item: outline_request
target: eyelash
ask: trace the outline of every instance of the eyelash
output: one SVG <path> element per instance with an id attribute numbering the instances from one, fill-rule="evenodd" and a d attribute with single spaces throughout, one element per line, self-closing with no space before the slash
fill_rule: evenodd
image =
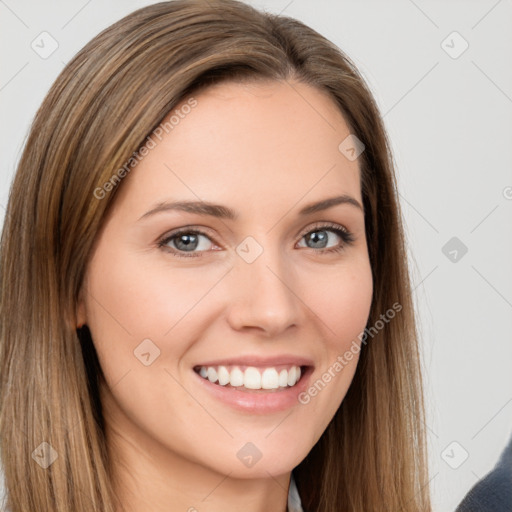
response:
<path id="1" fill-rule="evenodd" d="M 352 233 L 345 228 L 336 224 L 329 223 L 315 226 L 307 231 L 300 235 L 300 239 L 314 232 L 325 230 L 334 232 L 337 235 L 342 239 L 342 243 L 335 247 L 327 249 L 322 249 L 315 251 L 323 255 L 333 253 L 338 253 L 344 250 L 346 246 L 351 245 L 355 239 Z M 210 236 L 203 231 L 191 228 L 183 228 L 159 240 L 157 244 L 159 248 L 169 252 L 174 256 L 180 258 L 201 257 L 201 253 L 208 251 L 200 251 L 196 253 L 188 253 L 177 250 L 167 246 L 169 242 L 183 234 L 188 234 L 201 235 L 206 237 L 212 241 Z"/>

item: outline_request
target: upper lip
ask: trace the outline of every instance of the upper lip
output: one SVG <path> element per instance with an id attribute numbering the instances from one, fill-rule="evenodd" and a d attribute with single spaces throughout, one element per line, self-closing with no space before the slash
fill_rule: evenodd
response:
<path id="1" fill-rule="evenodd" d="M 283 354 L 270 357 L 266 357 L 259 355 L 250 355 L 240 356 L 223 359 L 212 360 L 200 363 L 194 366 L 233 366 L 237 365 L 246 366 L 266 366 L 270 367 L 280 365 L 303 366 L 313 366 L 313 361 L 308 358 L 292 355 Z"/>

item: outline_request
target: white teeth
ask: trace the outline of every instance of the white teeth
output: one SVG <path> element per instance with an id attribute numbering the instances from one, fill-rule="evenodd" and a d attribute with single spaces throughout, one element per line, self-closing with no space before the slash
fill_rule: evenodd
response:
<path id="1" fill-rule="evenodd" d="M 224 366 L 219 366 L 218 371 L 218 381 L 220 385 L 225 385 L 229 383 L 230 378 L 230 374 L 226 367 Z"/>
<path id="2" fill-rule="evenodd" d="M 274 368 L 268 368 L 264 370 L 261 379 L 261 389 L 276 389 L 279 387 L 278 376 L 277 370 Z"/>
<path id="3" fill-rule="evenodd" d="M 215 383 L 217 380 L 217 372 L 215 368 L 213 367 L 208 367 L 207 373 L 207 377 L 210 382 Z"/>
<path id="4" fill-rule="evenodd" d="M 255 367 L 248 367 L 243 371 L 237 367 L 229 368 L 225 366 L 211 367 L 202 366 L 199 370 L 199 375 L 213 383 L 217 383 L 222 386 L 226 386 L 228 384 L 233 387 L 244 387 L 248 389 L 275 389 L 294 386 L 300 378 L 301 374 L 301 370 L 299 366 L 292 366 L 288 369 L 283 369 L 278 372 L 275 367 L 271 367 L 261 370 Z"/>
<path id="5" fill-rule="evenodd" d="M 244 385 L 244 374 L 240 369 L 236 368 L 235 368 L 231 371 L 230 376 L 230 385 L 234 387 L 239 387 Z"/>
<path id="6" fill-rule="evenodd" d="M 250 367 L 245 370 L 244 375 L 244 387 L 251 389 L 261 389 L 261 374 L 255 367 Z"/>
<path id="7" fill-rule="evenodd" d="M 288 384 L 289 386 L 293 386 L 296 381 L 296 367 L 292 367 L 288 372 Z"/>
<path id="8" fill-rule="evenodd" d="M 285 369 L 281 370 L 281 371 L 279 375 L 279 380 L 278 382 L 280 387 L 286 387 L 288 384 L 288 371 Z"/>

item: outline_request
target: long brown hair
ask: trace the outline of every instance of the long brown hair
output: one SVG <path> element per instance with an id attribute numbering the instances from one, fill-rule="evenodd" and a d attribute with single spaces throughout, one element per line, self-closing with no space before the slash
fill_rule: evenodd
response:
<path id="1" fill-rule="evenodd" d="M 35 117 L 11 189 L 1 242 L 0 267 L 0 443 L 6 487 L 6 505 L 11 512 L 87 512 L 114 512 L 116 502 L 98 392 L 101 374 L 90 336 L 79 336 L 76 329 L 76 304 L 88 259 L 105 215 L 122 183 L 97 194 L 140 148 L 148 136 L 181 101 L 210 84 L 232 79 L 298 80 L 328 93 L 365 149 L 359 158 L 367 240 L 375 290 L 367 327 L 372 327 L 395 302 L 402 306 L 399 313 L 363 344 L 356 373 L 345 399 L 316 445 L 293 471 L 304 508 L 308 512 L 363 511 L 367 512 L 430 511 L 419 354 L 403 231 L 391 152 L 384 126 L 370 90 L 350 59 L 330 42 L 300 21 L 259 11 L 235 0 L 176 0 L 143 7 L 101 32 L 73 58 L 56 80 Z"/>

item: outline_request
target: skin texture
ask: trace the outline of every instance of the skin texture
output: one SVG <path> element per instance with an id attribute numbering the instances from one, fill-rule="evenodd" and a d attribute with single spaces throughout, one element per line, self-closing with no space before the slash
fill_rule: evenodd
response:
<path id="1" fill-rule="evenodd" d="M 313 359 L 312 384 L 348 349 L 367 324 L 372 294 L 372 281 L 362 209 L 346 203 L 299 218 L 298 211 L 307 204 L 346 193 L 362 204 L 358 161 L 349 161 L 337 147 L 351 133 L 337 107 L 325 93 L 298 82 L 234 83 L 217 84 L 196 95 L 197 106 L 154 147 L 125 179 L 100 233 L 86 273 L 77 313 L 79 322 L 88 324 L 107 383 L 101 392 L 107 434 L 123 508 L 129 512 L 202 510 L 212 512 L 285 510 L 291 470 L 303 460 L 324 431 L 345 396 L 357 366 L 357 354 L 307 405 L 298 402 L 287 410 L 268 414 L 251 414 L 217 401 L 199 385 L 192 368 L 204 361 L 254 354 L 269 357 L 286 353 Z M 138 220 L 156 204 L 168 200 L 201 200 L 223 204 L 239 212 L 235 221 L 176 211 L 166 211 Z M 205 231 L 193 253 L 200 256 L 176 258 L 171 250 L 187 254 L 177 238 L 160 248 L 157 242 L 183 226 Z M 247 236 L 252 236 L 264 251 L 249 265 L 235 250 Z M 133 353 L 145 338 L 159 348 L 161 354 L 147 367 Z M 263 454 L 251 468 L 241 463 L 236 453 L 249 441 Z M 315 227 L 319 222 L 336 224 L 350 231 L 355 240 L 349 245 L 333 231 Z M 316 245 L 307 235 L 313 231 L 329 237 L 325 245 Z M 341 252 L 324 252 L 342 244 Z"/>

